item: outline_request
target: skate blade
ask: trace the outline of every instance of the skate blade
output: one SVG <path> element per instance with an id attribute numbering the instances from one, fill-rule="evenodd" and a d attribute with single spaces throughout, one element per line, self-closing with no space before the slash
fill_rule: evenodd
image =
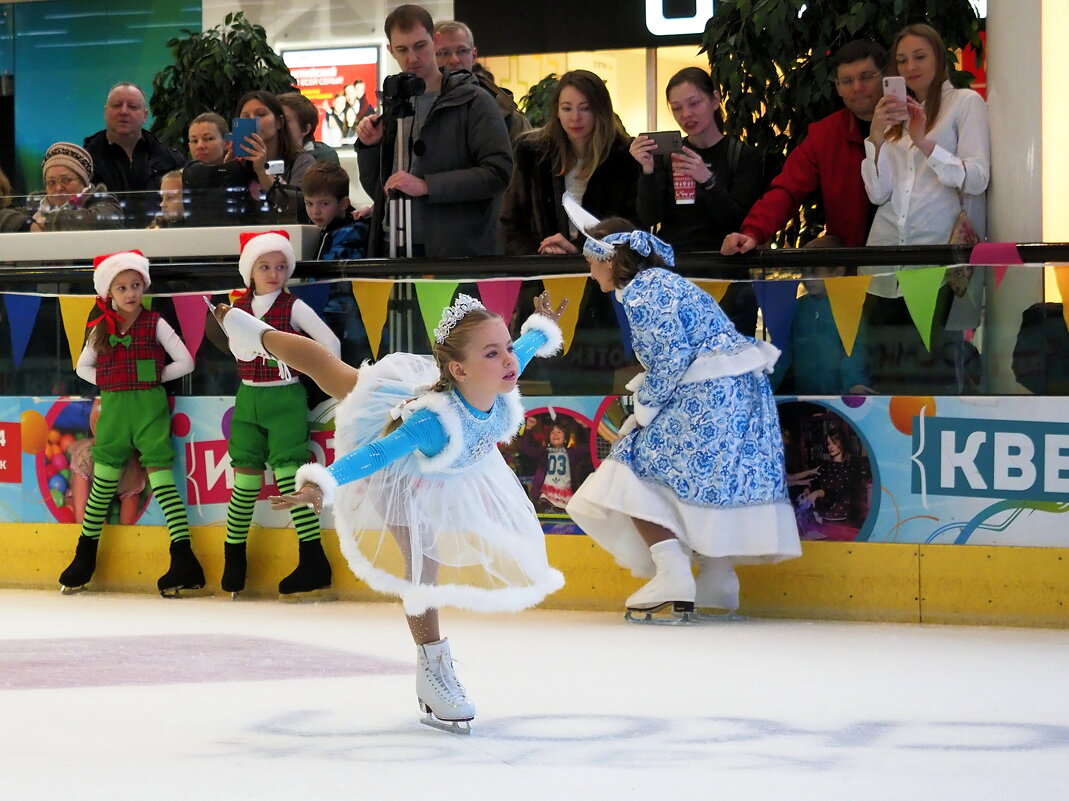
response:
<path id="1" fill-rule="evenodd" d="M 470 735 L 471 731 L 470 720 L 452 721 L 441 720 L 435 717 L 432 713 L 428 713 L 425 717 L 421 718 L 420 722 L 425 725 L 448 733 L 464 735 Z"/>
<path id="2" fill-rule="evenodd" d="M 73 587 L 69 587 L 64 585 L 60 585 L 60 591 L 62 595 L 72 595 L 79 594 L 88 590 L 87 584 Z"/>
<path id="3" fill-rule="evenodd" d="M 723 610 L 723 611 L 716 613 L 699 611 L 695 611 L 691 616 L 696 623 L 723 623 L 738 622 L 747 620 L 746 615 L 741 615 L 734 611 Z"/>
<path id="4" fill-rule="evenodd" d="M 302 592 L 279 594 L 279 600 L 285 603 L 306 603 L 331 602 L 336 600 L 336 596 L 329 587 Z"/>
<path id="5" fill-rule="evenodd" d="M 646 625 L 677 626 L 694 624 L 698 622 L 693 611 L 676 612 L 672 611 L 666 613 L 661 610 L 634 610 L 628 609 L 625 613 L 625 620 L 633 623 Z"/>
<path id="6" fill-rule="evenodd" d="M 209 590 L 202 586 L 200 587 L 183 587 L 165 588 L 160 590 L 161 596 L 168 599 L 177 599 L 186 598 L 203 597 L 211 594 Z"/>

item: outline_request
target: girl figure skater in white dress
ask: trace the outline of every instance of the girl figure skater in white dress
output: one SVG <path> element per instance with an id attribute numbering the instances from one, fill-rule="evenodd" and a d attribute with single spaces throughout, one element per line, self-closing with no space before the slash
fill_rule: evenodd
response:
<path id="1" fill-rule="evenodd" d="M 666 267 L 674 266 L 674 252 L 665 242 L 617 217 L 598 222 L 569 197 L 565 204 L 579 229 L 587 233 L 584 251 L 592 276 L 603 292 L 616 292 L 630 324 L 635 353 L 646 371 L 628 385 L 635 397 L 635 427 L 624 426 L 626 433 L 568 503 L 567 512 L 582 529 L 636 576 L 653 578 L 626 600 L 627 618 L 647 622 L 688 622 L 695 607 L 719 609 L 731 615 L 740 603 L 735 564 L 773 562 L 800 556 L 801 550 L 794 513 L 787 495 L 781 430 L 768 376 L 780 352 L 772 346 L 740 334 L 710 295 Z M 692 571 L 692 556 L 698 567 L 697 582 Z M 667 618 L 652 614 L 671 609 Z"/>
<path id="2" fill-rule="evenodd" d="M 543 534 L 532 504 L 496 446 L 512 439 L 525 419 L 516 380 L 532 358 L 557 353 L 563 340 L 557 322 L 567 301 L 554 310 L 546 293 L 535 299 L 536 312 L 523 324 L 521 337 L 514 342 L 503 319 L 464 294 L 445 310 L 434 334 L 433 357 L 396 353 L 358 369 L 344 363 L 311 340 L 274 330 L 249 315 L 222 305 L 215 310 L 239 359 L 264 352 L 310 376 L 328 394 L 341 400 L 336 410 L 335 461 L 328 467 L 309 463 L 298 470 L 295 494 L 272 499 L 278 509 L 306 503 L 317 509 L 332 503 L 342 551 L 356 576 L 376 590 L 401 597 L 417 651 L 417 694 L 427 725 L 467 734 L 476 708 L 453 672 L 449 643 L 440 634 L 438 607 L 450 606 L 478 611 L 518 611 L 532 606 L 564 585 L 561 573 L 548 565 Z"/>

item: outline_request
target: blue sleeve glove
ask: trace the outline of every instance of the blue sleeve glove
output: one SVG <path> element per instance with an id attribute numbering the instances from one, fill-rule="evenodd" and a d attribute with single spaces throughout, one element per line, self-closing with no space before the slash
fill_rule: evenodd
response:
<path id="1" fill-rule="evenodd" d="M 446 445 L 445 433 L 437 416 L 421 408 L 400 426 L 388 435 L 348 454 L 326 468 L 339 485 L 360 479 L 372 474 L 401 458 L 418 450 L 428 457 L 440 452 Z"/>

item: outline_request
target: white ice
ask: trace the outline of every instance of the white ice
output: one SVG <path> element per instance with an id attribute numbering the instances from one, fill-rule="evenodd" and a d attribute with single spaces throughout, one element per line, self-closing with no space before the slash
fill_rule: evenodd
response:
<path id="1" fill-rule="evenodd" d="M 479 709 L 470 737 L 448 734 L 420 725 L 414 690 L 414 650 L 397 605 L 344 603 L 296 605 L 215 597 L 171 601 L 148 596 L 0 591 L 0 800 L 236 799 L 294 801 L 333 799 L 589 800 L 864 801 L 868 799 L 1064 800 L 1069 793 L 1069 631 L 749 619 L 734 623 L 675 628 L 626 624 L 620 614 L 543 611 L 491 616 L 445 611 L 442 620 L 463 680 Z"/>

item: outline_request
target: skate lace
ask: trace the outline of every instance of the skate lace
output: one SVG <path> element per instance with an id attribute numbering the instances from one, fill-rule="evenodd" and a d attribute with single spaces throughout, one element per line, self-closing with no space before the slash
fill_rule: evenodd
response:
<path id="1" fill-rule="evenodd" d="M 454 660 L 440 655 L 427 662 L 426 672 L 440 691 L 441 696 L 450 703 L 460 705 L 467 701 L 466 690 L 456 677 L 453 671 Z"/>

